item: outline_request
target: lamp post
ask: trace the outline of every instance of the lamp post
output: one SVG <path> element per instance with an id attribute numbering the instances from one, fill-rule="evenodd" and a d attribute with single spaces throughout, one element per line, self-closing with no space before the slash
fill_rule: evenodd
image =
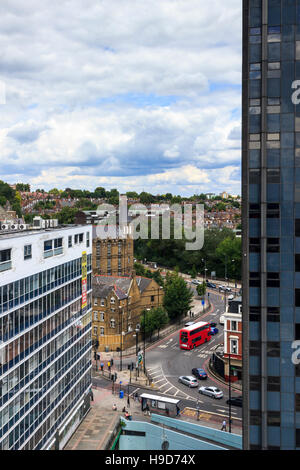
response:
<path id="1" fill-rule="evenodd" d="M 204 262 L 204 267 L 205 265 L 204 270 L 204 282 L 206 282 L 206 270 L 207 272 L 206 264 L 206 260 L 202 259 L 202 262 Z"/>
<path id="2" fill-rule="evenodd" d="M 137 328 L 135 330 L 135 335 L 132 335 L 136 337 L 136 378 L 139 377 L 139 371 L 138 354 L 138 335 L 140 330 L 141 329 Z"/>

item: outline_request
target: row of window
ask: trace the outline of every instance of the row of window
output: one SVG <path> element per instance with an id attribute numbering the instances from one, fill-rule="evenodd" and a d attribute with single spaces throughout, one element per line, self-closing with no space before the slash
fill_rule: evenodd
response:
<path id="1" fill-rule="evenodd" d="M 19 305 L 45 293 L 48 291 L 68 282 L 69 282 L 73 279 L 82 275 L 82 258 L 78 258 L 78 259 L 65 263 L 50 269 L 45 270 L 37 274 L 32 275 L 9 284 L 0 287 L 0 314 Z M 87 271 L 91 272 L 91 255 L 87 255 Z"/>
<path id="2" fill-rule="evenodd" d="M 46 410 L 43 405 L 37 405 L 27 418 L 23 420 L 17 425 L 13 429 L 8 436 L 3 439 L 1 446 L 3 450 L 9 449 L 14 450 L 24 448 L 24 450 L 38 450 L 42 448 L 51 437 L 53 437 L 59 426 L 64 420 L 77 403 L 81 400 L 91 383 L 90 369 L 88 370 L 85 362 L 80 370 L 78 370 L 78 374 L 54 400 Z"/>

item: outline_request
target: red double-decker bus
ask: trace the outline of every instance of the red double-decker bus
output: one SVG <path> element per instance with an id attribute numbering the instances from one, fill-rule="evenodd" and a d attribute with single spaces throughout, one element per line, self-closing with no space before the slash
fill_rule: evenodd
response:
<path id="1" fill-rule="evenodd" d="M 181 349 L 190 350 L 206 342 L 210 341 L 211 337 L 210 333 L 211 329 L 209 323 L 205 322 L 198 322 L 180 330 L 179 335 L 179 344 Z"/>

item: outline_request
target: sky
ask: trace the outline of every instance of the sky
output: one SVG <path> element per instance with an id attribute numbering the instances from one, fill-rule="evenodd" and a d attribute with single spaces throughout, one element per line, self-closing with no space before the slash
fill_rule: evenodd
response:
<path id="1" fill-rule="evenodd" d="M 32 188 L 63 189 L 67 187 L 92 190 L 101 185 L 107 189 L 116 188 L 121 192 L 132 191 L 162 194 L 169 192 L 186 196 L 205 192 L 241 194 L 241 80 L 242 2 L 237 0 L 127 0 L 7 0 L 0 1 L 0 179 L 10 183 L 30 183 Z"/>

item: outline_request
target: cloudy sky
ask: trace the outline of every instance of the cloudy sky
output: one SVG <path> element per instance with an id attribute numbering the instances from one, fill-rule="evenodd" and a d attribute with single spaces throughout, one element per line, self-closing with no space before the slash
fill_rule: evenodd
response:
<path id="1" fill-rule="evenodd" d="M 240 194 L 241 48 L 241 0 L 98 0 L 0 0 L 0 178 L 10 183 L 27 182 L 34 188 L 72 187 L 92 190 L 96 187 L 117 188 L 122 192 L 130 190 L 188 195 L 226 190 L 233 194 Z"/>

